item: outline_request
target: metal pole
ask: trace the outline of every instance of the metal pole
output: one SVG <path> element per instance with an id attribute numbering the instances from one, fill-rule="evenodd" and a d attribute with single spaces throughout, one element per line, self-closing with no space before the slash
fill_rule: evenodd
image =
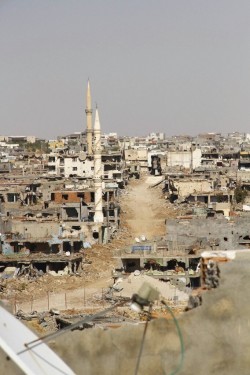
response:
<path id="1" fill-rule="evenodd" d="M 50 309 L 49 296 L 49 291 L 47 292 L 48 302 L 48 311 Z"/>
<path id="2" fill-rule="evenodd" d="M 86 323 L 93 321 L 95 319 L 105 315 L 109 312 L 120 306 L 126 305 L 127 301 L 123 301 L 121 302 L 116 304 L 110 307 L 91 316 L 88 316 L 84 318 L 84 319 L 77 322 L 58 331 L 54 332 L 42 337 L 40 337 L 30 342 L 24 344 L 26 348 L 16 354 L 19 355 L 36 347 L 44 342 L 46 341 L 44 340 L 50 339 L 66 332 L 67 331 L 72 331 L 76 328 L 77 328 L 83 324 Z"/>
<path id="3" fill-rule="evenodd" d="M 16 315 L 17 309 L 17 305 L 16 296 L 15 294 L 14 301 L 14 312 Z"/>
<path id="4" fill-rule="evenodd" d="M 107 242 L 109 242 L 110 235 L 109 226 L 109 191 L 107 191 Z"/>

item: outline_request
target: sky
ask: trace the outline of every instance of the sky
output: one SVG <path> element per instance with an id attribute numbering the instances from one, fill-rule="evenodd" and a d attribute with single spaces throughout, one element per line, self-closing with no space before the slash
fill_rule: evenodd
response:
<path id="1" fill-rule="evenodd" d="M 220 132 L 224 134 L 235 131 L 250 133 L 250 0 L 244 0 L 21 0 L 0 0 L 0 135 L 32 135 L 48 139 L 78 131 L 83 131 L 86 127 L 85 113 L 87 80 L 90 79 L 93 107 L 98 106 L 102 132 L 116 132 L 120 135 L 146 135 L 152 132 L 163 132 L 168 136 L 184 134 L 194 135 L 204 132 Z"/>

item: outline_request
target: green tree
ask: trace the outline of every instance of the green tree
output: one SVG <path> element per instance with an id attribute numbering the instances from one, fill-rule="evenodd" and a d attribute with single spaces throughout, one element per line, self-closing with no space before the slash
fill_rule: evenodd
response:
<path id="1" fill-rule="evenodd" d="M 242 203 L 244 202 L 247 195 L 248 195 L 247 191 L 243 189 L 239 186 L 237 187 L 236 188 L 234 194 L 236 202 L 238 203 Z"/>

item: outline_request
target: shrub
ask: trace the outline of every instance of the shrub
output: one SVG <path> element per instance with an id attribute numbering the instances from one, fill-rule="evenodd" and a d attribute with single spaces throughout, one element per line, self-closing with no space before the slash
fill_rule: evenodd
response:
<path id="1" fill-rule="evenodd" d="M 243 203 L 248 193 L 247 192 L 247 191 L 242 189 L 242 188 L 238 186 L 239 187 L 236 187 L 234 194 L 236 202 L 239 203 Z"/>

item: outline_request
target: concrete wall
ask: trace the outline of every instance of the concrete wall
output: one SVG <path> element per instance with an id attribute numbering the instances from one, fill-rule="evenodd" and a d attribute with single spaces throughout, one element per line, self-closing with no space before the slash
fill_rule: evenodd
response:
<path id="1" fill-rule="evenodd" d="M 229 217 L 231 208 L 231 206 L 230 202 L 216 202 L 213 208 L 214 208 L 215 211 L 223 211 L 223 213 L 225 217 Z"/>
<path id="2" fill-rule="evenodd" d="M 70 203 L 79 203 L 82 201 L 81 200 L 87 204 L 88 204 L 92 201 L 91 198 L 91 192 L 89 191 L 81 192 L 83 191 L 71 191 L 65 190 L 67 191 L 56 191 L 52 193 L 51 200 L 57 204 Z M 83 195 L 82 197 L 79 195 Z"/>
<path id="3" fill-rule="evenodd" d="M 83 176 L 84 177 L 89 178 L 93 177 L 94 169 L 94 161 L 91 159 L 86 158 L 85 160 L 79 160 L 79 158 L 72 158 L 66 157 L 64 160 L 64 175 L 66 178 L 70 176 L 71 175 Z"/>
<path id="4" fill-rule="evenodd" d="M 72 222 L 72 220 L 62 224 L 59 222 L 26 221 L 11 220 L 2 224 L 2 233 L 11 233 L 15 235 L 11 237 L 13 241 L 25 241 L 29 242 L 29 240 L 33 242 L 40 241 L 49 241 L 49 239 L 60 237 L 60 238 L 72 240 L 83 240 L 88 242 L 92 244 L 99 242 L 99 238 L 101 239 L 102 231 L 102 225 L 97 223 L 89 223 L 76 220 Z M 99 233 L 101 237 L 97 238 L 96 239 L 93 235 L 93 233 Z M 74 229 L 75 227 L 79 227 L 79 229 Z"/>
<path id="5" fill-rule="evenodd" d="M 21 238 L 36 240 L 37 239 L 46 238 L 56 234 L 56 237 L 59 233 L 60 222 L 52 222 L 30 221 L 24 221 L 12 220 L 10 223 L 11 230 L 10 231 L 15 234 Z"/>
<path id="6" fill-rule="evenodd" d="M 169 151 L 167 155 L 167 164 L 169 167 L 180 166 L 184 167 L 185 168 L 190 168 L 191 164 L 191 155 L 190 151 Z"/>
<path id="7" fill-rule="evenodd" d="M 45 181 L 47 182 L 43 182 L 41 187 L 40 188 L 40 189 L 42 192 L 43 201 L 50 201 L 51 199 L 51 193 L 55 191 L 55 190 L 62 189 L 63 187 L 63 183 L 61 182 L 55 182 L 53 181 L 49 182 Z"/>
<path id="8" fill-rule="evenodd" d="M 56 153 L 50 153 L 48 156 L 48 168 L 49 166 L 48 174 L 51 175 L 59 175 L 60 173 L 60 159 Z"/>
<path id="9" fill-rule="evenodd" d="M 191 150 L 187 151 L 169 151 L 167 155 L 167 165 L 170 167 L 181 166 L 188 169 L 191 167 L 192 168 L 196 168 L 200 166 L 201 164 L 201 151 L 200 149 L 196 149 L 192 151 Z"/>
<path id="10" fill-rule="evenodd" d="M 245 236 L 250 235 L 250 222 L 248 217 L 242 218 L 235 218 L 234 221 L 229 221 L 223 217 L 219 218 L 195 218 L 188 220 L 169 220 L 166 222 L 167 236 L 166 235 L 167 242 L 183 245 L 187 248 L 196 242 L 200 239 L 207 248 L 212 248 L 215 250 L 225 250 L 242 248 L 239 243 Z"/>
<path id="11" fill-rule="evenodd" d="M 62 206 L 61 209 L 61 216 L 63 221 L 73 220 L 78 221 L 82 220 L 81 219 L 80 215 L 81 216 L 80 212 L 81 212 L 80 208 L 80 204 L 67 204 L 69 205 Z"/>
<path id="12" fill-rule="evenodd" d="M 177 190 L 179 196 L 181 197 L 185 197 L 196 192 L 209 192 L 213 191 L 212 184 L 212 182 L 208 180 L 176 180 L 178 181 L 173 181 L 174 185 L 174 186 Z"/>
<path id="13" fill-rule="evenodd" d="M 238 170 L 237 173 L 237 179 L 238 181 L 242 181 L 249 182 L 250 180 L 250 171 L 248 170 L 249 171 L 245 170 L 247 171 L 242 170 Z"/>
<path id="14" fill-rule="evenodd" d="M 143 149 L 131 149 L 125 150 L 125 160 L 128 161 L 135 161 L 142 160 L 147 161 L 148 156 L 148 152 L 146 148 L 141 148 Z"/>

